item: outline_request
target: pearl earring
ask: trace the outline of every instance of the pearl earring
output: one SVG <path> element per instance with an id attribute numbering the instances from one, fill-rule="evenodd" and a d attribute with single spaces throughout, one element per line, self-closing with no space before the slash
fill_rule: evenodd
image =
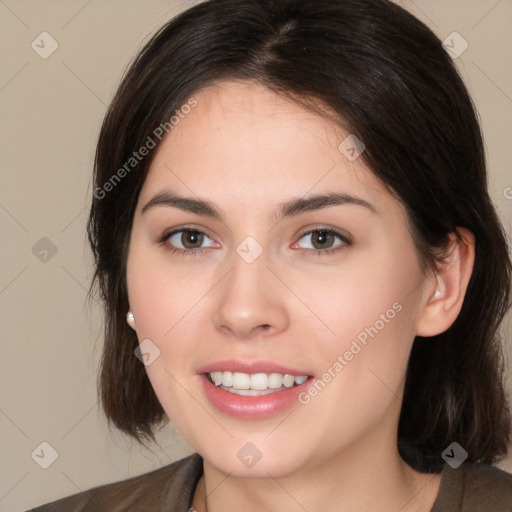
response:
<path id="1" fill-rule="evenodd" d="M 126 321 L 127 319 L 128 324 L 134 324 L 135 320 L 134 314 L 130 311 L 129 311 L 126 316 Z"/>

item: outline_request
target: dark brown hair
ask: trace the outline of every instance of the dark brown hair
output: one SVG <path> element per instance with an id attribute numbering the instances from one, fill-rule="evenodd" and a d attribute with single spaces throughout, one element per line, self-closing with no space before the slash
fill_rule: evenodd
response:
<path id="1" fill-rule="evenodd" d="M 510 432 L 510 417 L 503 386 L 503 365 L 498 328 L 509 306 L 511 266 L 505 235 L 488 194 L 484 150 L 480 129 L 472 102 L 450 56 L 430 29 L 403 9 L 387 0 L 210 0 L 185 11 L 160 29 L 140 52 L 127 71 L 105 117 L 97 147 L 94 178 L 94 195 L 88 223 L 88 234 L 96 265 L 91 291 L 96 282 L 105 305 L 104 348 L 98 384 L 102 406 L 110 423 L 140 441 L 154 438 L 154 428 L 167 418 L 134 351 L 138 344 L 136 334 L 126 325 L 125 316 L 129 308 L 126 281 L 126 258 L 135 206 L 156 148 L 129 170 L 125 164 L 155 133 L 196 92 L 215 81 L 240 79 L 257 82 L 312 108 L 320 103 L 336 114 L 338 121 L 365 144 L 364 161 L 390 192 L 405 205 L 424 270 L 434 266 L 449 234 L 464 226 L 477 237 L 474 269 L 460 314 L 448 331 L 429 339 L 415 338 L 410 358 L 398 434 L 398 446 L 403 459 L 420 472 L 439 472 L 443 466 L 442 451 L 455 440 L 468 452 L 470 462 L 494 463 L 506 453 Z"/>

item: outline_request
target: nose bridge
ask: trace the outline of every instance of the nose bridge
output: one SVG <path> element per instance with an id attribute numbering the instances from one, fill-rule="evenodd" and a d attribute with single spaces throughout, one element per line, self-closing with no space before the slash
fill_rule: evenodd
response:
<path id="1" fill-rule="evenodd" d="M 285 305 L 285 298 L 276 288 L 276 283 L 272 283 L 272 274 L 267 267 L 269 263 L 267 255 L 261 246 L 257 247 L 252 240 L 245 239 L 237 248 L 232 258 L 230 271 L 222 281 L 215 304 L 213 319 L 216 328 L 229 331 L 241 339 L 246 339 L 263 329 L 269 332 L 285 329 L 288 323 L 288 317 Z"/>

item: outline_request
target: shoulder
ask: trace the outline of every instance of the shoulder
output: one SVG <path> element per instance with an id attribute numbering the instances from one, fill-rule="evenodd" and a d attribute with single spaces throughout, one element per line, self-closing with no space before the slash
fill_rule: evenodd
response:
<path id="1" fill-rule="evenodd" d="M 506 510 L 512 510 L 512 475 L 495 467 L 483 464 L 473 464 L 465 463 L 454 470 L 446 463 L 441 474 L 441 481 L 438 495 L 431 512 L 479 512 L 483 510 L 487 512 L 502 512 Z"/>
<path id="2" fill-rule="evenodd" d="M 123 511 L 140 512 L 154 510 L 165 510 L 171 512 L 186 512 L 203 471 L 202 460 L 198 453 L 194 454 L 153 471 L 121 481 L 99 486 L 58 500 L 33 509 L 29 512 L 117 512 Z"/>

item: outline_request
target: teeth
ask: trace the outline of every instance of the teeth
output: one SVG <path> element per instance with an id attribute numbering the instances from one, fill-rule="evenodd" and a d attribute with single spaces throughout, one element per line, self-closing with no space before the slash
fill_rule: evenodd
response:
<path id="1" fill-rule="evenodd" d="M 251 385 L 251 376 L 247 374 L 235 372 L 232 376 L 232 385 L 235 389 L 246 390 L 250 389 Z"/>
<path id="2" fill-rule="evenodd" d="M 268 379 L 267 374 L 261 373 L 259 374 L 254 374 L 250 376 L 250 389 L 255 390 L 260 390 L 258 391 L 264 390 L 268 388 Z M 239 389 L 235 381 L 234 387 Z M 240 375 L 247 375 L 245 374 L 237 374 Z"/>
<path id="3" fill-rule="evenodd" d="M 223 377 L 221 372 L 212 372 L 214 373 L 210 373 L 210 375 L 214 384 L 218 387 L 221 383 L 222 385 Z"/>
<path id="4" fill-rule="evenodd" d="M 283 386 L 283 375 L 278 373 L 271 373 L 268 377 L 268 387 L 272 389 L 277 389 Z"/>
<path id="5" fill-rule="evenodd" d="M 220 373 L 222 376 L 222 385 L 226 387 L 231 387 L 232 385 L 232 373 L 227 371 L 225 372 L 214 372 L 216 373 Z"/>
<path id="6" fill-rule="evenodd" d="M 288 388 L 290 388 L 294 385 L 295 381 L 295 377 L 292 375 L 285 375 L 283 378 L 283 385 Z"/>
<path id="7" fill-rule="evenodd" d="M 247 391 L 242 393 L 237 393 L 249 396 L 258 396 L 250 391 L 255 391 L 276 390 L 283 387 L 288 388 L 304 383 L 309 377 L 305 375 L 301 376 L 296 376 L 288 374 L 273 373 L 269 374 L 262 373 L 254 374 L 249 374 L 238 372 L 233 373 L 228 371 L 223 372 L 218 371 L 214 372 L 210 372 L 209 375 L 213 383 L 217 386 L 223 386 L 232 392 L 239 391 Z"/>

